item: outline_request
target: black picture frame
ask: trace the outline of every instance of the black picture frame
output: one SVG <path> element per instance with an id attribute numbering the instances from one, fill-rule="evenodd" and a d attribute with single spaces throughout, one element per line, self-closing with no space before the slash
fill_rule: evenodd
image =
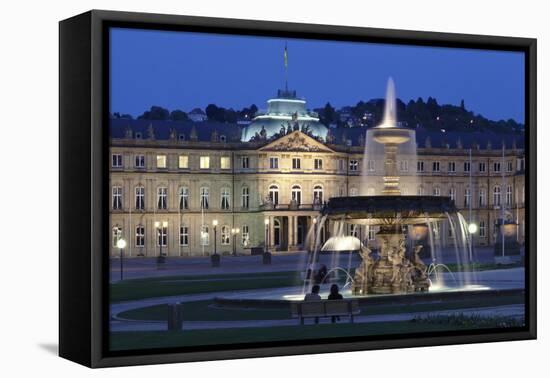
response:
<path id="1" fill-rule="evenodd" d="M 536 339 L 536 61 L 536 39 L 352 27 L 151 14 L 94 10 L 60 22 L 59 85 L 59 187 L 59 356 L 90 367 L 102 367 L 287 355 L 488 342 Z M 312 343 L 298 342 L 273 343 L 269 346 L 248 344 L 218 349 L 197 347 L 195 351 L 178 349 L 116 353 L 108 351 L 106 332 L 109 320 L 107 300 L 109 267 L 104 248 L 109 244 L 108 221 L 108 130 L 106 126 L 108 103 L 108 47 L 107 29 L 112 26 L 127 26 L 148 29 L 200 31 L 233 34 L 355 41 L 504 50 L 525 52 L 526 118 L 526 207 L 528 214 L 526 248 L 526 326 L 521 329 L 491 331 L 449 332 L 444 335 L 403 335 L 324 341 Z"/>

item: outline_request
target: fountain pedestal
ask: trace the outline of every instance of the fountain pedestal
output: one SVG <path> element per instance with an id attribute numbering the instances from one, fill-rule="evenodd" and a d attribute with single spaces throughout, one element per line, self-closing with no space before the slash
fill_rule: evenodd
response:
<path id="1" fill-rule="evenodd" d="M 374 294 L 400 294 L 427 290 L 430 284 L 426 274 L 426 267 L 417 255 L 420 249 L 415 250 L 411 260 L 406 257 L 405 236 L 400 225 L 382 227 L 375 237 L 380 248 L 378 257 L 372 257 L 369 248 L 362 247 L 361 254 L 363 260 L 355 274 L 352 290 L 355 295 Z"/>

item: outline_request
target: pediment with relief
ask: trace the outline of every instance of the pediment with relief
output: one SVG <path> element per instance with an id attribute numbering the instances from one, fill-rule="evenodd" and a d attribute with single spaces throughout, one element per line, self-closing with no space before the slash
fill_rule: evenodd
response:
<path id="1" fill-rule="evenodd" d="M 323 144 L 307 135 L 299 131 L 295 131 L 272 142 L 259 149 L 263 151 L 280 151 L 303 152 L 335 152 Z"/>

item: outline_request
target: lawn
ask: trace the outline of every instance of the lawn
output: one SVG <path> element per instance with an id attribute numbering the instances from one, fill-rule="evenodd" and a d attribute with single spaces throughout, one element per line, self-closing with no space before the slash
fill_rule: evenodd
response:
<path id="1" fill-rule="evenodd" d="M 212 292 L 230 291 L 282 287 L 300 285 L 302 281 L 300 272 L 269 272 L 267 273 L 227 274 L 219 275 L 183 276 L 172 276 L 125 280 L 110 284 L 110 299 L 112 303 L 158 297 L 205 293 Z"/>
<path id="2" fill-rule="evenodd" d="M 341 337 L 383 335 L 446 331 L 453 330 L 469 330 L 479 328 L 495 328 L 518 325 L 503 318 L 490 318 L 478 323 L 472 322 L 466 316 L 463 322 L 456 321 L 456 316 L 447 322 L 440 317 L 433 321 L 429 319 L 422 321 L 415 320 L 411 321 L 349 324 L 350 323 L 276 327 L 262 328 L 220 329 L 180 331 L 115 332 L 110 334 L 110 341 L 111 351 L 123 350 L 176 347 L 241 343 L 292 340 L 300 340 Z"/>

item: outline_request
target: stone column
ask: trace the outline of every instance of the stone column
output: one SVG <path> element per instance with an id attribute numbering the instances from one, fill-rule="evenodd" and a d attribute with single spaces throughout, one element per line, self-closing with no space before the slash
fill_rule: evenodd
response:
<path id="1" fill-rule="evenodd" d="M 293 233 L 294 241 L 293 243 L 295 246 L 298 245 L 298 218 L 297 216 L 293 216 Z"/>
<path id="2" fill-rule="evenodd" d="M 288 225 L 287 223 L 288 231 L 288 249 L 290 250 L 293 245 L 294 245 L 293 240 L 293 217 L 289 215 L 287 218 L 288 218 Z"/>

